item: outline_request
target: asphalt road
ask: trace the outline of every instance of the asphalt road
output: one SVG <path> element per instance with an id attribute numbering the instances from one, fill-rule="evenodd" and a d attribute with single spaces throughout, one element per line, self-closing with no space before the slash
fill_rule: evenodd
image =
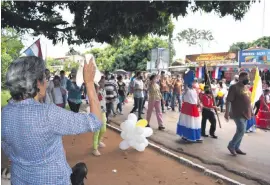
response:
<path id="1" fill-rule="evenodd" d="M 168 111 L 163 115 L 164 121 L 165 131 L 157 131 L 157 120 L 154 112 L 150 122 L 151 127 L 154 129 L 154 135 L 150 138 L 155 142 L 161 144 L 165 147 L 172 150 L 186 155 L 203 164 L 213 170 L 225 175 L 234 174 L 238 175 L 233 177 L 235 180 L 244 181 L 245 184 L 270 184 L 270 131 L 257 129 L 255 133 L 248 133 L 244 136 L 241 147 L 243 151 L 247 152 L 247 156 L 237 156 L 235 157 L 231 156 L 227 148 L 228 143 L 234 135 L 236 127 L 232 119 L 229 122 L 225 121 L 223 114 L 219 114 L 222 126 L 221 130 L 217 125 L 216 135 L 219 139 L 205 138 L 202 144 L 197 143 L 195 144 L 191 144 L 184 142 L 175 134 L 177 122 L 179 118 L 179 113 L 177 112 Z M 134 103 L 131 101 L 124 106 L 124 115 L 118 115 L 111 119 L 113 123 L 112 124 L 120 125 L 126 118 Z M 251 181 L 245 181 L 242 177 L 253 180 Z M 208 123 L 207 126 L 206 133 L 208 132 L 210 123 Z M 241 178 L 236 177 L 241 175 Z"/>

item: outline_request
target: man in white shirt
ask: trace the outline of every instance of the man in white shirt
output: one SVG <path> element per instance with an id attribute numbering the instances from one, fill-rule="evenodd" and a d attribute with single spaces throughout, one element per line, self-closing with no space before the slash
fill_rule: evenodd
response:
<path id="1" fill-rule="evenodd" d="M 138 118 L 139 120 L 143 118 L 141 117 L 143 106 L 144 94 L 144 90 L 143 92 L 144 88 L 143 77 L 141 73 L 142 72 L 137 72 L 136 78 L 135 78 L 133 83 L 132 84 L 134 91 L 133 96 L 134 94 L 134 98 L 135 104 L 131 112 L 132 113 L 134 113 L 138 108 Z"/>
<path id="2" fill-rule="evenodd" d="M 218 89 L 218 87 L 216 79 L 213 79 L 211 86 L 212 91 L 215 98 L 217 97 Z"/>

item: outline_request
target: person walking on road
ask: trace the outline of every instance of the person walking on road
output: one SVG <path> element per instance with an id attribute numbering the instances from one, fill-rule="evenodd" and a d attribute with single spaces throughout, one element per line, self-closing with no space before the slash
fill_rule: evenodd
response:
<path id="1" fill-rule="evenodd" d="M 71 72 L 70 76 L 70 80 L 67 81 L 68 99 L 68 103 L 71 110 L 72 111 L 76 113 L 78 113 L 81 105 L 82 103 L 81 95 L 83 91 L 83 86 L 81 87 L 78 86 L 76 82 L 77 69 L 72 69 Z"/>
<path id="2" fill-rule="evenodd" d="M 134 106 L 131 112 L 132 113 L 134 113 L 138 108 L 138 118 L 139 120 L 143 118 L 141 117 L 143 106 L 144 94 L 143 89 L 144 91 L 144 84 L 142 80 L 143 80 L 143 76 L 142 76 L 141 72 L 137 72 L 136 78 L 134 79 L 133 83 L 132 87 L 133 86 L 134 91 L 133 96 L 134 94 Z"/>
<path id="3" fill-rule="evenodd" d="M 117 105 L 117 111 L 119 111 L 119 114 L 122 115 L 123 115 L 122 111 L 122 107 L 125 100 L 126 90 L 126 85 L 123 81 L 123 78 L 120 74 L 120 77 L 119 75 L 117 79 L 118 81 L 117 83 L 118 87 L 119 101 Z"/>
<path id="4" fill-rule="evenodd" d="M 216 139 L 219 138 L 215 135 L 216 127 L 216 120 L 215 115 L 213 111 L 213 109 L 215 109 L 218 107 L 214 106 L 214 102 L 213 98 L 212 98 L 210 93 L 211 93 L 209 89 L 210 89 L 209 86 L 205 86 L 204 89 L 204 94 L 202 95 L 201 102 L 203 106 L 202 111 L 201 131 L 201 135 L 204 137 L 208 137 L 209 136 L 205 134 L 206 124 L 207 120 L 209 120 L 211 124 L 210 129 L 210 135 L 211 137 Z"/>
<path id="5" fill-rule="evenodd" d="M 171 103 L 172 112 L 173 111 L 175 111 L 175 106 L 176 102 L 175 102 L 177 99 L 178 103 L 178 109 L 180 113 L 182 101 L 181 100 L 182 96 L 181 98 L 182 94 L 182 87 L 183 85 L 180 75 L 177 75 L 177 79 L 174 82 L 172 86 L 173 88 L 173 97 Z"/>
<path id="6" fill-rule="evenodd" d="M 249 82 L 249 76 L 247 72 L 241 72 L 239 76 L 239 82 L 231 86 L 230 85 L 229 91 L 227 96 L 226 105 L 225 119 L 229 121 L 229 117 L 233 118 L 236 125 L 236 132 L 234 136 L 230 142 L 229 141 L 228 149 L 233 156 L 235 156 L 238 154 L 242 155 L 246 155 L 246 153 L 241 150 L 240 147 L 242 139 L 246 130 L 247 124 L 247 120 L 251 119 L 252 115 L 251 101 L 249 95 L 249 89 L 246 88 L 246 86 Z"/>
<path id="7" fill-rule="evenodd" d="M 193 88 L 195 82 L 194 81 L 194 71 L 190 71 L 184 76 L 186 88 L 184 93 L 183 94 L 183 103 L 177 126 L 177 131 L 176 131 L 179 136 L 182 136 L 182 139 L 187 141 L 194 142 L 202 143 L 201 136 L 201 120 L 198 108 L 199 106 L 198 96 L 197 92 L 195 88 Z"/>
<path id="8" fill-rule="evenodd" d="M 113 105 L 116 100 L 116 99 L 118 96 L 117 87 L 117 83 L 110 77 L 112 77 L 108 70 L 105 73 L 105 77 L 104 88 L 106 92 L 106 114 L 107 122 L 109 121 L 109 117 L 113 111 L 114 105 Z"/>
<path id="9" fill-rule="evenodd" d="M 170 83 L 167 76 L 165 76 L 165 71 L 162 71 L 161 73 L 160 84 L 160 88 L 163 98 L 163 102 L 161 104 L 162 108 L 162 112 L 165 113 L 165 112 L 164 103 L 168 110 L 169 110 L 168 100 L 170 87 L 171 84 Z"/>
<path id="10" fill-rule="evenodd" d="M 150 126 L 150 122 L 153 111 L 154 107 L 155 108 L 157 120 L 158 120 L 159 130 L 164 130 L 165 128 L 163 125 L 163 121 L 161 107 L 162 94 L 161 94 L 159 85 L 156 83 L 157 79 L 157 75 L 151 75 L 150 79 L 149 90 L 149 95 L 148 106 L 147 115 L 148 127 Z"/>

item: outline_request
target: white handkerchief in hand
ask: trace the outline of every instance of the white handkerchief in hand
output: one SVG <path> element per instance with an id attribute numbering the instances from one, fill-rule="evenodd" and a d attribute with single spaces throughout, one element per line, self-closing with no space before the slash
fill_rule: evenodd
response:
<path id="1" fill-rule="evenodd" d="M 99 82 L 101 78 L 101 74 L 97 67 L 94 57 L 92 54 L 86 54 L 85 56 L 85 60 L 88 65 L 92 57 L 94 59 L 92 60 L 94 65 L 96 66 L 96 70 L 94 80 L 94 81 L 97 85 L 98 83 Z M 77 72 L 76 80 L 76 84 L 80 87 L 81 87 L 84 81 L 83 77 L 83 73 L 84 61 L 80 63 L 79 68 Z"/>

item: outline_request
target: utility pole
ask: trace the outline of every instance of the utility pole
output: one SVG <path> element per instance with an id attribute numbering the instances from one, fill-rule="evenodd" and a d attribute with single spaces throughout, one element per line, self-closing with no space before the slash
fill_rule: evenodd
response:
<path id="1" fill-rule="evenodd" d="M 265 22 L 265 6 L 266 0 L 264 0 L 263 11 L 263 17 L 262 21 L 263 19 L 262 26 L 262 38 L 264 36 L 264 32 Z"/>

